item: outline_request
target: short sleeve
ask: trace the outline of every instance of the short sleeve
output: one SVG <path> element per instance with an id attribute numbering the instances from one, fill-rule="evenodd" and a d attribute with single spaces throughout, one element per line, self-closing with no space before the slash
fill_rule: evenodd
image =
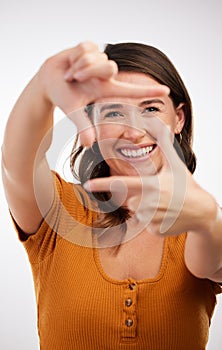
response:
<path id="1" fill-rule="evenodd" d="M 54 252 L 57 243 L 59 239 L 66 239 L 75 244 L 87 246 L 91 245 L 92 239 L 91 235 L 93 222 L 97 218 L 96 207 L 93 203 L 84 189 L 79 185 L 68 182 L 61 178 L 59 174 L 55 172 L 52 172 L 55 185 L 55 194 L 53 203 L 49 211 L 42 221 L 36 233 L 28 235 L 21 231 L 17 224 L 14 222 L 17 233 L 20 240 L 23 244 L 27 252 L 31 264 L 39 263 Z"/>

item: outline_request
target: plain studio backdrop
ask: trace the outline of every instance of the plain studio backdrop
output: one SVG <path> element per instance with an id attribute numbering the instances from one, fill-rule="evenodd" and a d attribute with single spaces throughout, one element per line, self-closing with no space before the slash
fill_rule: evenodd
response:
<path id="1" fill-rule="evenodd" d="M 222 24 L 222 2 L 218 0 L 189 0 L 185 1 L 167 0 L 139 0 L 135 1 L 123 0 L 106 1 L 102 0 L 89 1 L 85 0 L 40 1 L 25 0 L 15 1 L 9 0 L 1 3 L 0 8 L 0 132 L 1 144 L 7 118 L 13 105 L 21 91 L 47 57 L 59 51 L 85 40 L 95 41 L 102 49 L 106 42 L 136 41 L 150 44 L 157 47 L 166 53 L 178 69 L 189 91 L 193 102 L 195 121 L 194 136 L 194 147 L 198 160 L 198 165 L 195 177 L 199 183 L 216 197 L 218 202 L 222 207 L 222 188 L 221 184 L 222 170 L 221 152 L 222 144 L 221 132 L 222 126 L 221 104 L 222 98 L 222 72 L 221 68 L 222 56 L 221 42 Z M 26 254 L 14 231 L 8 212 L 2 184 L 0 190 L 1 197 L 0 210 L 1 214 L 0 227 L 0 274 L 1 278 L 0 299 L 0 350 L 35 350 L 39 348 L 38 343 L 34 292 L 30 268 Z M 220 296 L 210 330 L 208 350 L 220 350 L 222 346 L 222 300 Z M 66 155 L 60 157 L 56 165 L 63 174 Z"/>

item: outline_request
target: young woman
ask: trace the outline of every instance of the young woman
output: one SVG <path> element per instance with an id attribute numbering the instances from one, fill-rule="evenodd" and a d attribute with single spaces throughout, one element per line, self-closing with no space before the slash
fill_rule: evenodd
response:
<path id="1" fill-rule="evenodd" d="M 207 343 L 209 326 L 222 279 L 222 220 L 219 208 L 214 198 L 197 184 L 192 177 L 195 167 L 195 157 L 191 147 L 192 139 L 192 110 L 189 95 L 177 71 L 165 55 L 155 48 L 141 44 L 131 43 L 108 45 L 102 54 L 92 42 L 86 42 L 58 54 L 46 61 L 22 93 L 11 113 L 6 128 L 3 149 L 3 180 L 11 214 L 20 238 L 26 248 L 32 268 L 38 308 L 38 326 L 41 349 L 108 349 L 203 350 Z M 81 145 L 74 148 L 71 157 L 71 168 L 80 180 L 80 184 L 68 183 L 49 168 L 45 154 L 51 145 L 54 107 L 59 107 L 76 125 L 79 132 Z"/>

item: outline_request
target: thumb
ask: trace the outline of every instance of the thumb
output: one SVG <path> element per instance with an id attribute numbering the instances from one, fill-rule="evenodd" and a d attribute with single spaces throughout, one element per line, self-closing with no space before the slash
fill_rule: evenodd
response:
<path id="1" fill-rule="evenodd" d="M 170 169 L 172 171 L 179 168 L 184 167 L 185 160 L 183 158 L 183 153 L 179 144 L 171 130 L 169 126 L 164 123 L 161 119 L 156 116 L 151 116 L 145 120 L 147 131 L 155 141 L 161 150 L 163 157 L 164 167 Z M 176 147 L 181 156 L 179 157 L 176 151 L 175 147 Z"/>

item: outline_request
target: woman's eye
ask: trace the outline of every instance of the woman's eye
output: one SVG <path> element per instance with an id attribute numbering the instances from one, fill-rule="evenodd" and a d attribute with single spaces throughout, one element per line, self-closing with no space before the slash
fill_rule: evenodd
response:
<path id="1" fill-rule="evenodd" d="M 110 118 L 123 117 L 123 114 L 117 111 L 111 111 L 113 112 L 108 112 L 110 113 L 105 114 L 105 118 Z"/>
<path id="2" fill-rule="evenodd" d="M 144 113 L 151 112 L 156 112 L 160 110 L 156 107 L 152 106 L 148 107 L 145 108 L 143 113 L 146 112 Z"/>

